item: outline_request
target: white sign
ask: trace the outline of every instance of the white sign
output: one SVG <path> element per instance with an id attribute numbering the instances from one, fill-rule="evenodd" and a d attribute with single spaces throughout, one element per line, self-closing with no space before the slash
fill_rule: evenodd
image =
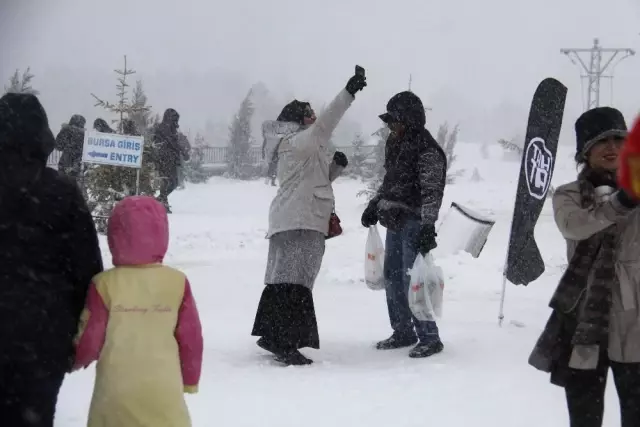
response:
<path id="1" fill-rule="evenodd" d="M 542 138 L 536 137 L 531 140 L 527 146 L 525 153 L 525 171 L 528 190 L 530 195 L 538 200 L 542 200 L 546 195 L 550 185 L 553 168 L 553 155 L 546 147 L 545 142 Z"/>
<path id="2" fill-rule="evenodd" d="M 88 163 L 136 168 L 141 168 L 144 145 L 144 138 L 140 136 L 129 136 L 123 135 L 102 133 L 88 130 L 85 134 L 83 150 L 82 162 Z"/>

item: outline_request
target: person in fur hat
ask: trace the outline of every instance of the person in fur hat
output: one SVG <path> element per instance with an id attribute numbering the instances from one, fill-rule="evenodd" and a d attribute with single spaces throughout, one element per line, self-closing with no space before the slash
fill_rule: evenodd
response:
<path id="1" fill-rule="evenodd" d="M 575 123 L 576 143 L 575 159 L 579 168 L 577 180 L 559 187 L 552 198 L 555 222 L 567 245 L 568 266 L 551 300 L 552 314 L 529 359 L 531 365 L 551 375 L 551 383 L 564 387 L 571 427 L 602 427 L 606 382 L 611 368 L 620 404 L 623 427 L 640 426 L 640 291 L 640 244 L 640 212 L 637 208 L 639 202 L 617 187 L 618 156 L 628 130 L 622 112 L 610 107 L 598 107 L 582 114 Z"/>

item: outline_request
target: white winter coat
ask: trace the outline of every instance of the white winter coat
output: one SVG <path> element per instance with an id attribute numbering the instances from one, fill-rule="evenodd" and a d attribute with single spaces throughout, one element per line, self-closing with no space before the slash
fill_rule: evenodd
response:
<path id="1" fill-rule="evenodd" d="M 342 90 L 323 112 L 319 114 L 315 123 L 307 128 L 296 126 L 288 129 L 294 133 L 285 134 L 281 138 L 273 134 L 274 122 L 265 122 L 263 129 L 267 140 L 266 155 L 269 159 L 275 149 L 277 149 L 278 161 L 277 177 L 279 184 L 279 189 L 270 206 L 268 237 L 280 232 L 291 230 L 312 230 L 327 234 L 330 216 L 334 206 L 334 196 L 331 182 L 339 176 L 343 168 L 337 166 L 333 161 L 334 151 L 329 142 L 331 135 L 355 98 L 345 90 Z"/>

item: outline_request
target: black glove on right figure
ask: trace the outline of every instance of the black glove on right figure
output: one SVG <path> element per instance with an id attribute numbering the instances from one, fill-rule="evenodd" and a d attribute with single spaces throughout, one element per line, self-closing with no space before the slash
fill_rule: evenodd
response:
<path id="1" fill-rule="evenodd" d="M 419 252 L 424 256 L 437 247 L 436 238 L 437 234 L 433 225 L 428 225 L 426 224 L 421 227 L 419 238 Z"/>
<path id="2" fill-rule="evenodd" d="M 364 211 L 361 218 L 361 222 L 364 227 L 368 228 L 378 223 L 378 219 L 377 204 L 376 202 L 370 202 L 366 209 Z"/>

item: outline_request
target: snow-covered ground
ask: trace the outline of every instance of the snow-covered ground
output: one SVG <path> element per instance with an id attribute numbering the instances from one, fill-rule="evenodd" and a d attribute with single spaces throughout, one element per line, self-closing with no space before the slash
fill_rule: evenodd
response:
<path id="1" fill-rule="evenodd" d="M 204 327 L 205 355 L 199 395 L 187 396 L 194 427 L 233 426 L 323 427 L 332 426 L 456 427 L 460 426 L 497 427 L 563 427 L 568 425 L 563 390 L 549 384 L 547 376 L 527 366 L 527 357 L 548 315 L 547 303 L 565 263 L 564 243 L 554 225 L 548 202 L 535 232 L 547 266 L 545 275 L 525 289 L 508 284 L 505 325 L 499 329 L 497 322 L 502 273 L 519 165 L 492 159 L 482 159 L 479 145 L 459 144 L 455 168 L 466 168 L 464 176 L 447 188 L 441 218 L 453 200 L 496 219 L 496 224 L 479 259 L 463 253 L 438 258 L 446 277 L 444 316 L 439 324 L 446 351 L 426 360 L 410 360 L 406 350 L 383 352 L 374 350 L 373 343 L 390 335 L 384 293 L 369 291 L 363 282 L 363 254 L 367 231 L 360 226 L 360 215 L 366 200 L 355 196 L 364 186 L 356 180 L 342 179 L 335 184 L 337 210 L 343 221 L 344 235 L 328 242 L 325 258 L 314 292 L 321 339 L 321 350 L 302 350 L 317 362 L 309 367 L 284 368 L 273 364 L 250 335 L 254 314 L 261 292 L 267 248 L 266 233 L 268 207 L 275 190 L 261 181 L 235 182 L 215 177 L 206 184 L 189 186 L 172 197 L 171 242 L 166 263 L 186 271 L 193 286 Z M 77 427 L 85 425 L 93 385 L 94 367 L 67 377 L 59 398 L 56 427 Z M 553 183 L 565 183 L 576 175 L 569 149 L 561 148 Z M 614 390 L 610 386 L 605 426 L 619 425 Z M 483 181 L 474 183 L 468 179 L 476 167 Z M 104 244 L 105 260 L 111 260 Z"/>

